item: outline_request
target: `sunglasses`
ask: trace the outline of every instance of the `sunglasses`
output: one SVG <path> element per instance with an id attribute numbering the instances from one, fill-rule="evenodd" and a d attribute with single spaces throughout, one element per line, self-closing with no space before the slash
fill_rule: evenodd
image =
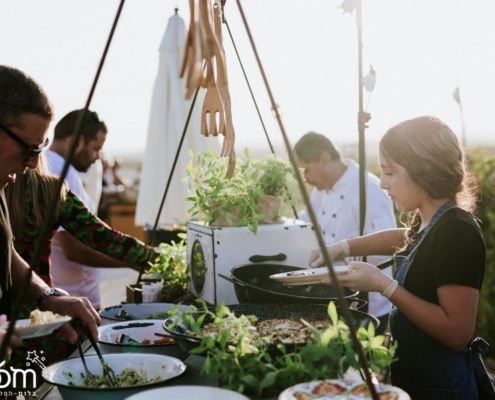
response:
<path id="1" fill-rule="evenodd" d="M 49 143 L 49 139 L 47 138 L 45 142 L 39 147 L 38 148 L 34 148 L 29 145 L 25 142 L 19 137 L 10 130 L 2 125 L 1 123 L 0 125 L 0 129 L 1 129 L 12 139 L 22 145 L 22 146 L 25 150 L 27 154 L 27 156 L 24 161 L 26 161 L 33 158 L 37 156 L 43 151 L 45 150 Z"/>

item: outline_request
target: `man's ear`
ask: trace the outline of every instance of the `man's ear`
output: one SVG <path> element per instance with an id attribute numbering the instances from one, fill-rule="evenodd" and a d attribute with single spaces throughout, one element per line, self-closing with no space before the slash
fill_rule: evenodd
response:
<path id="1" fill-rule="evenodd" d="M 83 135 L 80 135 L 78 140 L 78 144 L 76 148 L 76 153 L 80 151 L 85 145 L 85 141 Z"/>
<path id="2" fill-rule="evenodd" d="M 331 157 L 328 153 L 324 152 L 320 154 L 319 163 L 323 164 L 324 165 L 328 165 L 332 162 L 332 158 Z"/>

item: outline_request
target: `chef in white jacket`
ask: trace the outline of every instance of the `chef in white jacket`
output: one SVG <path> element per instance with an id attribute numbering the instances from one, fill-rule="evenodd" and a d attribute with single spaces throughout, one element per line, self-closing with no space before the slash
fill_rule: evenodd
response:
<path id="1" fill-rule="evenodd" d="M 304 171 L 304 176 L 307 182 L 315 187 L 310 200 L 321 228 L 325 243 L 330 244 L 354 237 L 360 236 L 359 175 L 359 167 L 352 159 L 342 160 L 340 155 L 331 142 L 326 136 L 313 132 L 309 132 L 300 138 L 294 149 L 298 157 L 300 166 Z M 378 178 L 370 173 L 366 173 L 366 214 L 365 235 L 386 229 L 396 228 L 392 202 L 386 193 L 380 187 Z M 368 313 L 380 319 L 380 326 L 376 332 L 383 333 L 388 323 L 388 315 L 390 311 L 391 303 L 378 293 L 369 293 L 369 304 Z M 366 258 L 368 262 L 374 265 L 378 265 L 388 260 L 387 257 L 374 256 Z M 306 221 L 310 221 L 306 208 L 299 213 L 299 218 Z M 390 267 L 384 271 L 391 274 Z"/>

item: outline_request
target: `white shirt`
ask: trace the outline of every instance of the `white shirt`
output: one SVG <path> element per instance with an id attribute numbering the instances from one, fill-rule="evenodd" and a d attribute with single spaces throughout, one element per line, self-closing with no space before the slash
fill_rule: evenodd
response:
<path id="1" fill-rule="evenodd" d="M 56 233 L 52 246 L 51 261 L 51 266 L 52 280 L 55 287 L 59 287 L 69 292 L 71 296 L 86 297 L 95 308 L 99 308 L 101 301 L 99 288 L 100 276 L 100 270 L 97 268 L 85 266 L 71 261 L 66 258 Z M 69 189 L 80 197 L 92 212 L 96 213 L 95 205 L 93 200 L 84 189 L 82 181 L 78 171 L 70 164 L 66 178 L 66 183 Z M 45 152 L 48 168 L 52 174 L 59 176 L 61 175 L 65 162 L 64 158 L 55 152 L 49 150 Z"/>
<path id="2" fill-rule="evenodd" d="M 86 193 L 93 199 L 96 210 L 97 210 L 101 199 L 102 192 L 102 188 L 103 166 L 101 160 L 97 159 L 89 168 L 86 172 L 78 172 L 83 184 L 83 187 Z"/>
<path id="3" fill-rule="evenodd" d="M 344 163 L 348 165 L 346 170 L 339 180 L 334 184 L 332 189 L 320 190 L 314 189 L 310 200 L 321 228 L 325 243 L 330 244 L 341 240 L 360 236 L 359 175 L 359 166 L 352 160 L 345 160 Z M 365 235 L 382 230 L 396 228 L 392 202 L 386 193 L 379 187 L 379 179 L 371 173 L 367 173 L 367 191 Z M 369 313 L 374 316 L 379 317 L 389 313 L 391 305 L 389 301 L 378 293 L 372 291 L 369 295 Z M 367 262 L 376 265 L 387 261 L 390 257 L 367 256 Z M 305 221 L 310 221 L 307 211 L 303 210 L 298 216 Z M 391 275 L 391 267 L 383 271 L 389 275 Z"/>

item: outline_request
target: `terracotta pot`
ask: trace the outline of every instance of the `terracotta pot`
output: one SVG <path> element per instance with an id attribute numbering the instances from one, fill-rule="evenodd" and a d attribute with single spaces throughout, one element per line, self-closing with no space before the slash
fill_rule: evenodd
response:
<path id="1" fill-rule="evenodd" d="M 265 199 L 258 198 L 257 203 L 261 208 L 259 213 L 267 215 L 267 218 L 264 220 L 260 220 L 258 224 L 273 224 L 280 223 L 281 220 L 278 214 L 281 204 L 281 197 L 275 196 L 267 195 Z M 240 207 L 238 206 L 231 206 L 230 211 L 233 216 L 232 218 L 233 226 L 238 226 Z M 226 227 L 230 226 L 227 221 L 226 217 L 222 214 L 211 226 L 220 227 Z M 219 208 L 219 206 L 217 207 L 213 206 L 213 211 Z"/>

